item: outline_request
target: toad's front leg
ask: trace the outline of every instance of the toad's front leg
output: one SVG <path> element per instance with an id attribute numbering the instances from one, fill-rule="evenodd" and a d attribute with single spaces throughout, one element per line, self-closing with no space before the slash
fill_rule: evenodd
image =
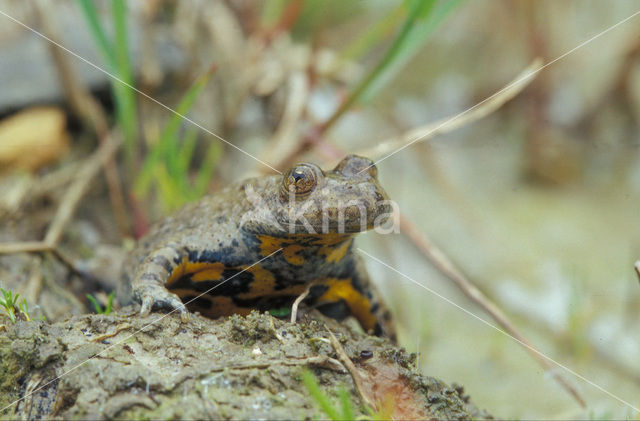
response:
<path id="1" fill-rule="evenodd" d="M 176 269 L 183 258 L 182 248 L 175 244 L 170 244 L 166 246 L 156 250 L 147 255 L 137 269 L 132 282 L 132 288 L 133 298 L 141 304 L 141 315 L 147 315 L 154 308 L 166 308 L 179 311 L 183 323 L 189 321 L 189 314 L 187 309 L 178 296 L 167 290 L 165 286 L 167 281 Z"/>

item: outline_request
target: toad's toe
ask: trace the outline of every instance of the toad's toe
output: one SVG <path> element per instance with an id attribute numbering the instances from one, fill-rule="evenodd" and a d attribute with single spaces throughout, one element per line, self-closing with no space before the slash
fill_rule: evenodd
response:
<path id="1" fill-rule="evenodd" d="M 138 296 L 140 297 L 141 307 L 140 315 L 144 316 L 148 315 L 152 309 L 163 308 L 171 310 L 170 313 L 174 311 L 179 311 L 182 322 L 187 322 L 189 319 L 189 312 L 178 296 L 170 292 L 163 287 L 157 286 L 152 286 L 146 285 L 143 291 L 139 291 Z"/>

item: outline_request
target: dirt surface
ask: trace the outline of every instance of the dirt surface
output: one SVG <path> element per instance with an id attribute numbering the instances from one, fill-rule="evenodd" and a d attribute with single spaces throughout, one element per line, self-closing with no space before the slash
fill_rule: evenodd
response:
<path id="1" fill-rule="evenodd" d="M 448 385 L 436 379 L 419 375 L 415 370 L 416 358 L 384 339 L 365 335 L 355 322 L 342 324 L 312 311 L 294 325 L 266 314 L 254 313 L 247 317 L 236 316 L 214 320 L 195 315 L 184 325 L 176 315 L 153 314 L 141 318 L 134 308 L 126 307 L 111 315 L 86 314 L 92 310 L 83 296 L 88 293 L 102 296 L 120 283 L 120 266 L 126 250 L 115 245 L 102 186 L 96 185 L 66 228 L 60 248 L 86 276 L 77 273 L 49 252 L 4 254 L 0 256 L 0 285 L 27 300 L 32 321 L 19 320 L 14 325 L 0 310 L 0 419 L 107 419 L 111 418 L 278 419 L 309 419 L 326 417 L 303 383 L 301 375 L 307 369 L 314 374 L 323 392 L 339 407 L 337 393 L 343 386 L 349 391 L 356 415 L 369 415 L 365 401 L 382 413 L 397 419 L 465 419 L 490 417 L 470 404 L 461 387 Z M 43 239 L 57 207 L 67 172 L 63 169 L 48 176 L 53 182 L 38 181 L 38 185 L 54 187 L 31 189 L 35 179 L 26 179 L 11 191 L 20 193 L 2 197 L 17 197 L 16 202 L 0 201 L 0 214 L 5 224 L 0 232 L 0 241 L 7 243 Z M 334 333 L 344 350 L 342 363 L 330 338 L 329 330 Z M 348 370 L 344 362 L 345 355 L 354 365 Z M 10 179 L 5 179 L 0 187 L 11 188 Z M 361 380 L 359 391 L 354 382 L 354 375 Z"/>
<path id="2" fill-rule="evenodd" d="M 336 392 L 341 385 L 351 391 L 351 398 L 357 415 L 367 414 L 366 408 L 354 385 L 354 376 L 360 376 L 364 385 L 360 393 L 373 402 L 386 402 L 394 418 L 427 418 L 450 419 L 490 418 L 489 414 L 474 407 L 459 386 L 449 386 L 437 379 L 420 375 L 414 370 L 415 357 L 396 347 L 387 340 L 366 335 L 347 324 L 341 324 L 314 311 L 304 316 L 302 321 L 294 325 L 266 314 L 253 313 L 246 318 L 237 316 L 213 321 L 194 314 L 188 324 L 182 324 L 178 316 L 153 313 L 147 317 L 139 317 L 133 308 L 125 308 L 119 314 L 75 316 L 67 320 L 50 324 L 40 321 L 19 321 L 13 325 L 5 316 L 0 319 L 0 397 L 1 418 L 21 419 L 62 418 L 66 419 L 93 418 L 161 419 L 178 418 L 217 419 L 263 418 L 268 419 L 325 417 L 302 382 L 301 373 L 307 368 L 314 373 L 324 393 L 337 403 Z M 328 339 L 330 335 L 327 329 L 332 331 L 355 366 L 356 374 L 347 370 Z"/>

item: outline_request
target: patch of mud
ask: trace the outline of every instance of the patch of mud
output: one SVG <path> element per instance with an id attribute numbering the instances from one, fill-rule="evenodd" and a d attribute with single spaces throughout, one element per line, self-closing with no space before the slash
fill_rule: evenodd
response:
<path id="1" fill-rule="evenodd" d="M 5 328 L 0 334 L 0 409 L 0 418 L 65 418 L 118 418 L 279 419 L 324 417 L 301 381 L 301 372 L 307 368 L 314 373 L 325 393 L 337 401 L 336 392 L 341 385 L 352 391 L 351 396 L 358 416 L 368 413 L 354 387 L 352 376 L 337 360 L 336 352 L 327 340 L 329 335 L 325 326 L 334 332 L 366 383 L 365 392 L 377 402 L 391 402 L 394 418 L 427 418 L 450 419 L 490 418 L 489 414 L 474 407 L 459 386 L 451 387 L 436 379 L 420 375 L 414 371 L 413 357 L 384 339 L 368 336 L 315 312 L 296 325 L 256 312 L 246 317 L 234 316 L 213 321 L 194 314 L 188 323 L 182 324 L 177 316 L 155 313 L 141 318 L 130 307 L 117 314 L 77 316 L 63 322 L 48 324 L 39 321 L 11 323 L 5 318 L 0 319 Z M 22 400 L 6 408 L 17 399 Z"/>

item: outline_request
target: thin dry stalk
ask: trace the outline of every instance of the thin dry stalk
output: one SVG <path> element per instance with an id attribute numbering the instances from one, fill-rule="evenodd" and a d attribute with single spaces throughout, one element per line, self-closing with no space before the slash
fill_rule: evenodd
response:
<path id="1" fill-rule="evenodd" d="M 294 302 L 292 306 L 291 313 L 291 318 L 290 320 L 291 324 L 295 324 L 297 320 L 297 315 L 299 304 L 309 295 L 311 287 L 316 283 L 312 282 L 305 289 L 302 294 L 299 295 Z"/>
<path id="2" fill-rule="evenodd" d="M 24 242 L 20 242 L 0 243 L 0 254 L 9 254 L 31 252 L 37 252 L 50 251 L 52 246 L 42 241 L 26 241 Z"/>
<path id="3" fill-rule="evenodd" d="M 329 338 L 330 342 L 336 353 L 340 362 L 344 365 L 351 375 L 355 385 L 356 390 L 362 401 L 369 407 L 377 411 L 377 406 L 373 400 L 365 391 L 363 384 L 363 378 L 353 362 L 349 357 L 331 330 L 325 325 L 325 328 L 328 332 L 330 336 Z"/>
<path id="4" fill-rule="evenodd" d="M 63 231 L 76 209 L 81 199 L 87 191 L 91 182 L 105 163 L 112 159 L 121 143 L 110 134 L 94 153 L 94 154 L 87 159 L 79 171 L 75 180 L 69 187 L 63 196 L 52 222 L 45 237 L 44 242 L 53 246 L 57 245 Z"/>
<path id="5" fill-rule="evenodd" d="M 515 326 L 496 304 L 485 295 L 452 263 L 450 259 L 425 236 L 420 234 L 416 226 L 404 216 L 400 214 L 400 231 L 409 238 L 414 244 L 436 268 L 450 280 L 471 300 L 487 313 L 508 333 L 521 343 L 526 345 L 525 349 L 582 407 L 587 408 L 584 400 L 574 387 L 554 369 L 552 365 L 538 353 L 533 350 L 537 349 L 533 345 Z"/>
<path id="6" fill-rule="evenodd" d="M 357 151 L 355 153 L 375 160 L 379 158 L 398 151 L 407 147 L 414 143 L 426 141 L 443 134 L 448 133 L 478 120 L 492 113 L 521 92 L 535 78 L 536 72 L 542 65 L 541 58 L 537 58 L 508 84 L 491 97 L 464 112 L 409 131 L 400 136 L 376 143 L 375 147 Z M 323 123 L 310 129 L 303 138 L 298 147 L 278 163 L 275 167 L 280 168 L 286 168 L 291 165 L 305 152 L 322 143 L 324 134 L 336 121 L 330 119 L 331 124 Z M 338 152 L 339 148 L 329 148 L 329 152 Z"/>
<path id="7" fill-rule="evenodd" d="M 87 191 L 90 184 L 107 160 L 112 159 L 115 153 L 118 149 L 121 143 L 119 139 L 109 136 L 89 158 L 84 161 L 77 174 L 74 182 L 69 186 L 61 199 L 54 217 L 50 225 L 43 241 L 32 241 L 20 242 L 0 243 L 0 254 L 6 254 L 28 252 L 39 252 L 52 251 L 60 260 L 65 260 L 60 252 L 56 248 L 63 231 L 76 209 L 81 199 Z"/>
<path id="8" fill-rule="evenodd" d="M 548 361 L 533 351 L 534 347 L 529 340 L 520 333 L 497 305 L 490 300 L 467 278 L 458 270 L 443 252 L 436 247 L 425 237 L 420 235 L 415 226 L 404 216 L 400 214 L 400 224 L 402 233 L 409 238 L 424 255 L 433 263 L 435 267 L 456 285 L 468 297 L 487 313 L 510 334 L 531 348 L 525 348 L 544 369 L 551 373 L 553 377 L 582 407 L 586 407 L 586 403 L 574 387 L 554 370 Z M 538 69 L 541 65 L 540 59 L 536 59 L 511 82 L 488 100 L 466 113 L 451 117 L 408 132 L 401 136 L 385 141 L 370 149 L 357 152 L 374 159 L 395 150 L 406 147 L 414 143 L 428 140 L 476 121 L 496 110 L 519 93 L 532 81 L 533 77 L 525 77 Z M 336 147 L 335 160 L 345 153 Z M 640 262 L 636 266 L 640 278 Z M 288 157 L 289 160 L 296 157 Z"/>
<path id="9" fill-rule="evenodd" d="M 354 152 L 375 160 L 381 157 L 407 147 L 412 144 L 429 140 L 440 135 L 448 133 L 481 119 L 494 112 L 517 95 L 535 79 L 533 75 L 542 65 L 542 59 L 536 58 L 532 63 L 496 94 L 477 106 L 455 116 L 445 118 L 418 128 L 409 131 L 399 136 L 378 143 L 373 147 Z"/>
<path id="10" fill-rule="evenodd" d="M 267 162 L 275 162 L 277 158 L 286 154 L 296 147 L 298 125 L 306 109 L 309 95 L 309 81 L 307 75 L 301 72 L 293 72 L 290 76 L 287 82 L 287 98 L 285 104 L 283 113 L 275 133 L 265 145 L 261 158 Z M 255 170 L 262 171 L 262 165 Z"/>
<path id="11" fill-rule="evenodd" d="M 60 80 L 73 112 L 80 117 L 82 121 L 96 132 L 100 143 L 104 143 L 109 132 L 106 114 L 103 108 L 80 82 L 66 54 L 53 43 L 47 42 L 46 44 L 52 56 Z M 121 187 L 118 169 L 114 158 L 111 158 L 103 164 L 111 204 L 119 231 L 122 236 L 128 236 L 130 233 L 126 207 Z M 52 9 L 53 4 L 47 1 L 39 0 L 34 3 L 43 31 L 47 37 L 55 41 L 60 40 L 59 32 L 50 18 L 54 14 Z"/>
<path id="12" fill-rule="evenodd" d="M 622 361 L 612 353 L 610 349 L 604 344 L 600 344 L 590 339 L 587 339 L 587 346 L 590 353 L 596 361 L 602 364 L 603 368 L 607 369 L 621 378 L 625 378 L 640 386 L 640 371 L 636 368 Z M 511 314 L 518 316 L 525 320 L 529 326 L 544 334 L 546 337 L 551 338 L 558 348 L 566 347 L 571 341 L 566 332 L 553 327 L 551 324 L 528 312 L 524 311 L 521 307 L 507 303 L 508 309 Z"/>

